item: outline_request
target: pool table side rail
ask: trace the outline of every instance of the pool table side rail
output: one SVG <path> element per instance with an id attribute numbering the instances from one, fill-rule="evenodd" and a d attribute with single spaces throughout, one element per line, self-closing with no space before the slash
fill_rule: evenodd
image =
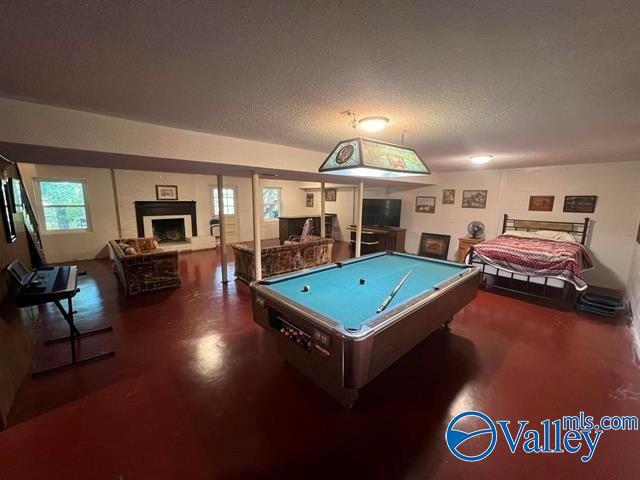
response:
<path id="1" fill-rule="evenodd" d="M 443 291 L 449 295 L 440 294 L 430 297 L 428 302 L 410 310 L 404 310 L 400 321 L 395 321 L 386 325 L 372 337 L 372 342 L 350 342 L 346 344 L 345 357 L 366 355 L 369 349 L 368 362 L 345 362 L 344 385 L 350 388 L 360 388 L 372 380 L 431 334 L 453 320 L 453 316 L 474 299 L 477 294 L 480 277 L 479 272 L 471 278 L 467 276 L 464 281 L 458 281 L 453 283 L 450 290 Z M 362 370 L 350 368 L 360 366 Z"/>
<path id="2" fill-rule="evenodd" d="M 472 265 L 427 257 L 419 257 L 415 255 L 399 252 L 389 251 L 379 252 L 360 256 L 362 257 L 348 259 L 343 261 L 338 261 L 319 266 L 311 267 L 270 277 L 254 282 L 263 285 L 268 285 L 273 284 L 293 278 L 301 277 L 318 272 L 330 269 L 339 268 L 346 265 L 368 260 L 372 258 L 388 255 L 394 255 L 423 260 L 427 262 L 437 263 L 456 266 L 462 268 L 472 267 Z"/>

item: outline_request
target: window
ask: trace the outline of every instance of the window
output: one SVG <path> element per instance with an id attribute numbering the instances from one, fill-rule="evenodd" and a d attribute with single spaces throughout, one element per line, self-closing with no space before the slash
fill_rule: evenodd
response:
<path id="1" fill-rule="evenodd" d="M 235 189 L 230 187 L 228 188 L 223 187 L 223 207 L 225 215 L 235 215 Z M 218 189 L 214 185 L 213 190 L 213 209 L 215 217 L 219 216 L 218 197 Z"/>
<path id="2" fill-rule="evenodd" d="M 281 208 L 281 189 L 273 187 L 263 188 L 263 203 L 264 219 L 267 220 L 276 219 L 280 216 Z"/>
<path id="3" fill-rule="evenodd" d="M 86 198 L 86 189 L 84 181 L 76 180 L 37 180 L 38 189 L 44 218 L 45 230 L 50 231 L 79 230 L 89 230 L 88 214 Z"/>

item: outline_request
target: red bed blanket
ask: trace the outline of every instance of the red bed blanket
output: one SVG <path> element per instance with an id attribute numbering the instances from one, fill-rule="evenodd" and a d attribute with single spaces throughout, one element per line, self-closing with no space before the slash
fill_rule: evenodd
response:
<path id="1" fill-rule="evenodd" d="M 474 246 L 474 253 L 485 262 L 499 268 L 515 273 L 532 276 L 549 277 L 556 277 L 571 283 L 579 290 L 585 290 L 587 286 L 582 276 L 583 269 L 592 268 L 592 263 L 584 247 L 578 243 L 532 238 L 517 237 L 506 234 Z"/>

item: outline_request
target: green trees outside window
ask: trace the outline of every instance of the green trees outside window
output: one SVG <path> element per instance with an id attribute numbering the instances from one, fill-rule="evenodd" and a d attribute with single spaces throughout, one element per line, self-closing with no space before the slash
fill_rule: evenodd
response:
<path id="1" fill-rule="evenodd" d="M 50 231 L 71 230 L 84 230 L 88 229 L 88 217 L 85 196 L 84 183 L 80 181 L 54 180 L 39 180 L 38 183 L 41 203 L 44 216 L 45 229 Z"/>

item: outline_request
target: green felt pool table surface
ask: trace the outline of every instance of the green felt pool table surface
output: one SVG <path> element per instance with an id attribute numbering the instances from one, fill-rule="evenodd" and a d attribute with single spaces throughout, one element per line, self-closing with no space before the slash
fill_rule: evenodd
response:
<path id="1" fill-rule="evenodd" d="M 406 254 L 395 253 L 391 254 L 377 253 L 346 262 L 340 267 L 335 264 L 293 274 L 265 281 L 265 287 L 292 301 L 343 325 L 347 329 L 358 329 L 364 324 L 464 273 L 469 267 L 463 265 Z M 413 272 L 385 310 L 378 314 L 377 309 L 409 270 Z M 309 291 L 303 291 L 304 286 L 309 286 Z M 359 279 L 364 279 L 365 283 L 361 284 Z"/>

